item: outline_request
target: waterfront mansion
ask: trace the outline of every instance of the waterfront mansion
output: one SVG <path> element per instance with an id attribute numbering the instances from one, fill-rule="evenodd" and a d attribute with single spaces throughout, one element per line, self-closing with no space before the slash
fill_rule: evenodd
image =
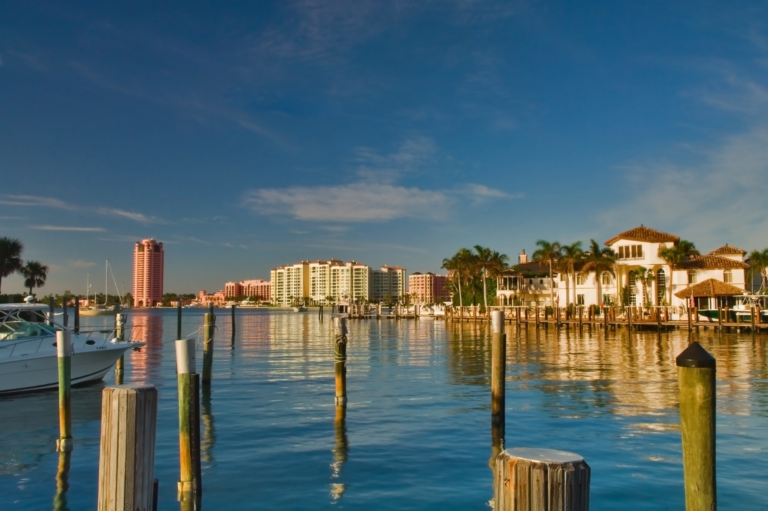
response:
<path id="1" fill-rule="evenodd" d="M 695 305 L 704 308 L 732 304 L 738 291 L 746 290 L 748 264 L 744 261 L 745 251 L 727 244 L 706 254 L 694 257 L 674 267 L 658 255 L 660 250 L 677 244 L 681 237 L 641 226 L 616 235 L 604 243 L 616 253 L 616 263 L 601 269 L 598 276 L 593 264 L 578 262 L 570 273 L 555 264 L 553 268 L 553 283 L 549 279 L 549 264 L 528 261 L 524 250 L 521 254 L 517 266 L 497 278 L 497 305 L 548 305 L 552 302 L 563 307 L 570 303 L 588 306 L 594 304 L 670 305 L 677 306 L 690 304 L 688 299 L 679 297 L 675 294 L 711 279 L 713 285 L 731 290 L 731 298 L 721 297 L 717 303 L 710 297 L 697 297 Z"/>

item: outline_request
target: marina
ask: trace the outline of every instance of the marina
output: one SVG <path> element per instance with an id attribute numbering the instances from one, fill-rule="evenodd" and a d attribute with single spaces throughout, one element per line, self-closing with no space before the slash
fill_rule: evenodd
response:
<path id="1" fill-rule="evenodd" d="M 487 321 L 368 320 L 348 322 L 346 412 L 340 417 L 334 400 L 334 323 L 314 315 L 256 308 L 236 311 L 234 336 L 229 311 L 218 315 L 214 332 L 210 388 L 200 390 L 203 509 L 489 509 L 493 495 L 491 399 L 491 332 Z M 768 432 L 768 405 L 763 390 L 768 374 L 768 364 L 762 338 L 725 330 L 653 330 L 589 328 L 518 328 L 506 322 L 506 447 L 550 448 L 579 453 L 592 469 L 590 506 L 594 509 L 681 509 L 684 499 L 675 357 L 695 339 L 717 359 L 717 498 L 722 509 L 764 509 L 768 504 L 760 483 L 768 465 L 764 453 Z M 55 391 L 0 398 L 4 429 L 0 467 L 0 495 L 7 509 L 95 509 L 98 478 L 101 390 L 114 382 L 111 372 L 103 383 L 72 389 L 74 447 L 67 468 L 54 448 L 58 434 Z M 142 329 L 147 347 L 125 354 L 124 382 L 155 385 L 158 394 L 155 476 L 159 481 L 159 509 L 178 509 L 179 449 L 175 352 L 177 318 L 175 310 L 131 310 L 128 329 Z M 204 364 L 205 310 L 184 310 L 181 332 L 197 344 L 199 371 Z M 83 328 L 108 328 L 114 318 L 81 318 Z"/>

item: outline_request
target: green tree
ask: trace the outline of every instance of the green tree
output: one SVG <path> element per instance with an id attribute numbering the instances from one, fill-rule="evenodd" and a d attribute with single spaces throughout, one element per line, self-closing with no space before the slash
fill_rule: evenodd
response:
<path id="1" fill-rule="evenodd" d="M 17 239 L 2 237 L 0 240 L 0 288 L 1 290 L 2 279 L 7 277 L 16 272 L 19 272 L 23 266 L 23 261 L 20 256 L 23 250 L 23 244 Z"/>
<path id="2" fill-rule="evenodd" d="M 35 287 L 39 288 L 44 286 L 46 281 L 49 267 L 37 261 L 29 261 L 21 268 L 20 272 L 24 278 L 24 284 L 29 290 L 29 294 L 32 295 Z"/>
<path id="3" fill-rule="evenodd" d="M 602 304 L 602 299 L 601 278 L 602 272 L 606 270 L 610 271 L 616 261 L 616 254 L 611 248 L 601 248 L 598 242 L 591 238 L 589 248 L 584 254 L 584 258 L 587 262 L 582 269 L 583 273 L 595 272 L 596 292 L 596 305 Z"/>
<path id="4" fill-rule="evenodd" d="M 685 263 L 694 257 L 700 255 L 693 242 L 686 240 L 680 240 L 676 245 L 659 249 L 658 256 L 666 261 L 670 270 L 670 278 L 668 287 L 669 293 L 669 299 L 668 303 L 672 304 L 672 294 L 673 288 L 672 284 L 673 270 L 683 268 Z M 688 277 L 685 282 L 689 282 Z"/>
<path id="5" fill-rule="evenodd" d="M 535 243 L 539 248 L 533 254 L 533 260 L 539 262 L 540 266 L 547 264 L 549 268 L 550 298 L 550 305 L 554 308 L 554 290 L 552 274 L 553 265 L 556 265 L 561 255 L 561 245 L 558 241 L 551 242 L 541 239 Z"/>
<path id="6" fill-rule="evenodd" d="M 643 294 L 643 304 L 647 306 L 652 304 L 648 293 L 648 289 L 655 278 L 653 271 L 641 266 L 640 266 L 629 271 L 629 275 L 633 277 L 635 281 L 641 283 Z"/>
<path id="7" fill-rule="evenodd" d="M 454 256 L 443 260 L 442 268 L 448 269 L 448 277 L 453 285 L 455 281 L 455 287 L 458 291 L 459 297 L 459 305 L 463 307 L 462 284 L 462 276 L 466 279 L 471 275 L 471 267 L 473 263 L 473 255 L 469 249 L 465 248 L 460 248 Z"/>
<path id="8" fill-rule="evenodd" d="M 758 272 L 761 276 L 761 285 L 760 290 L 761 292 L 766 285 L 768 278 L 767 272 L 768 266 L 768 248 L 761 250 L 753 250 L 749 256 L 750 272 Z"/>
<path id="9" fill-rule="evenodd" d="M 571 303 L 576 304 L 575 266 L 583 260 L 584 254 L 581 241 L 577 241 L 569 245 L 563 245 L 561 248 L 561 252 L 559 261 L 559 265 L 566 274 L 566 301 L 568 301 L 569 287 L 571 276 L 573 276 L 573 298 Z"/>

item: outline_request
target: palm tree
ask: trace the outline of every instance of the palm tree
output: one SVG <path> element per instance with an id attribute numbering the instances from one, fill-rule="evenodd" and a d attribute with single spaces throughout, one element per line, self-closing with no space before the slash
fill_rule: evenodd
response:
<path id="1" fill-rule="evenodd" d="M 761 250 L 753 250 L 749 256 L 750 272 L 759 272 L 761 276 L 761 283 L 760 292 L 765 287 L 768 277 L 767 273 L 768 265 L 768 248 Z"/>
<path id="2" fill-rule="evenodd" d="M 465 248 L 460 248 L 454 256 L 443 260 L 442 268 L 449 270 L 449 277 L 452 281 L 454 277 L 457 279 L 457 286 L 459 294 L 459 305 L 463 307 L 462 287 L 461 278 L 463 276 L 467 277 L 472 263 L 473 255 L 469 249 Z"/>
<path id="3" fill-rule="evenodd" d="M 535 244 L 540 248 L 533 253 L 533 260 L 539 262 L 540 266 L 544 264 L 548 264 L 549 268 L 550 298 L 552 307 L 554 307 L 554 298 L 552 274 L 552 267 L 559 259 L 561 255 L 561 245 L 558 241 L 550 242 L 543 240 L 537 240 Z"/>
<path id="4" fill-rule="evenodd" d="M 569 281 L 572 274 L 574 279 L 573 286 L 573 298 L 572 303 L 576 304 L 575 265 L 583 260 L 584 254 L 581 240 L 568 245 L 561 246 L 560 265 L 565 271 L 566 275 L 566 301 L 568 300 L 569 288 Z"/>
<path id="5" fill-rule="evenodd" d="M 611 270 L 616 261 L 616 254 L 611 248 L 601 248 L 598 242 L 591 238 L 589 249 L 585 252 L 584 257 L 587 262 L 582 269 L 583 273 L 595 272 L 596 290 L 596 304 L 602 303 L 601 276 L 604 270 Z"/>
<path id="6" fill-rule="evenodd" d="M 509 258 L 506 254 L 502 254 L 497 251 L 492 251 L 491 255 L 485 270 L 487 277 L 498 279 L 508 267 Z M 485 278 L 484 280 L 484 288 L 485 286 Z M 487 296 L 487 292 L 483 294 Z"/>
<path id="7" fill-rule="evenodd" d="M 475 254 L 474 254 L 477 266 L 476 270 L 480 272 L 483 286 L 483 303 L 485 308 L 487 309 L 487 291 L 486 282 L 488 266 L 490 264 L 492 256 L 492 249 L 478 245 L 474 245 Z"/>
<path id="8" fill-rule="evenodd" d="M 46 281 L 47 275 L 49 267 L 37 261 L 28 261 L 19 272 L 25 277 L 24 284 L 29 290 L 29 295 L 32 295 L 35 287 L 39 288 L 44 286 Z"/>
<path id="9" fill-rule="evenodd" d="M 658 255 L 667 262 L 670 270 L 669 293 L 669 304 L 672 304 L 673 273 L 674 269 L 681 268 L 685 262 L 696 256 L 700 255 L 693 242 L 686 240 L 680 240 L 677 244 L 670 247 L 660 248 Z M 687 283 L 690 279 L 686 278 Z"/>
<path id="10" fill-rule="evenodd" d="M 23 244 L 17 239 L 2 237 L 0 240 L 0 288 L 2 283 L 2 278 L 8 277 L 12 274 L 21 270 L 23 266 L 23 261 L 20 256 L 23 250 Z"/>
<path id="11" fill-rule="evenodd" d="M 656 280 L 652 270 L 649 270 L 644 267 L 640 266 L 629 271 L 629 275 L 633 276 L 636 282 L 640 282 L 643 289 L 643 305 L 652 305 L 648 293 L 649 284 Z"/>

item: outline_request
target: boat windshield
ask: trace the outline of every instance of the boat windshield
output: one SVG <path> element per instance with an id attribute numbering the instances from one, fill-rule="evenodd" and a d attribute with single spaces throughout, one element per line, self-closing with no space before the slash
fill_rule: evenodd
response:
<path id="1" fill-rule="evenodd" d="M 55 335 L 55 329 L 43 323 L 33 323 L 23 320 L 17 319 L 10 321 L 5 321 L 0 324 L 0 341 L 7 341 L 35 337 Z"/>

